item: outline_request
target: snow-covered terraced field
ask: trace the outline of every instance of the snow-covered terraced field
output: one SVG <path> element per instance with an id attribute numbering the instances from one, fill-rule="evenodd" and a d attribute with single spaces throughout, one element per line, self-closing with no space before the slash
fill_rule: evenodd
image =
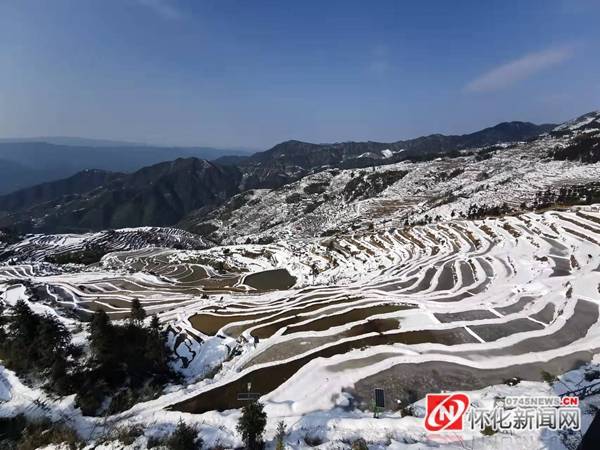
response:
<path id="1" fill-rule="evenodd" d="M 542 370 L 561 374 L 590 360 L 600 349 L 600 211 L 594 206 L 471 221 L 451 220 L 428 225 L 359 233 L 327 238 L 293 240 L 265 245 L 242 245 L 195 250 L 149 248 L 108 253 L 98 264 L 81 271 L 74 267 L 64 272 L 49 264 L 6 265 L 0 268 L 6 300 L 12 302 L 28 288 L 46 303 L 83 313 L 103 308 L 115 318 L 125 317 L 133 299 L 139 299 L 149 313 L 156 313 L 169 324 L 180 370 L 194 383 L 184 391 L 172 393 L 152 403 L 158 408 L 199 413 L 240 407 L 237 394 L 246 390 L 248 382 L 266 403 L 271 416 L 292 416 L 350 404 L 366 410 L 374 386 L 386 388 L 391 410 L 418 400 L 431 391 L 486 387 L 514 377 L 539 381 Z"/>
<path id="2" fill-rule="evenodd" d="M 48 235 L 40 234 L 29 235 L 18 243 L 0 248 L 0 260 L 13 264 L 21 262 L 45 262 L 63 259 L 67 262 L 81 255 L 99 259 L 103 254 L 120 250 L 146 248 L 150 246 L 179 248 L 184 249 L 203 249 L 211 245 L 199 236 L 175 228 L 141 227 L 137 228 L 111 230 L 93 233 Z"/>
<path id="3" fill-rule="evenodd" d="M 88 333 L 82 323 L 101 308 L 114 320 L 128 319 L 134 299 L 161 320 L 174 353 L 172 364 L 183 376 L 184 384 L 168 385 L 158 398 L 135 404 L 130 410 L 105 418 L 83 416 L 71 398 L 52 398 L 41 390 L 26 386 L 10 371 L 0 367 L 0 412 L 52 415 L 55 420 L 67 422 L 93 440 L 109 428 L 138 423 L 156 432 L 182 419 L 198 424 L 206 444 L 231 448 L 241 445 L 233 433 L 242 403 L 237 396 L 249 389 L 260 397 L 269 417 L 268 440 L 273 436 L 276 420 L 284 419 L 300 449 L 315 436 L 329 441 L 331 450 L 360 436 L 380 447 L 410 449 L 437 445 L 423 429 L 424 397 L 429 392 L 467 391 L 479 405 L 490 404 L 496 396 L 561 393 L 588 383 L 587 371 L 600 373 L 600 205 L 558 206 L 598 202 L 600 162 L 555 158 L 554 150 L 576 148 L 573 144 L 600 129 L 600 112 L 591 121 L 579 120 L 532 141 L 459 152 L 459 156 L 423 161 L 406 161 L 358 171 L 328 168 L 277 189 L 245 191 L 216 209 L 189 229 L 217 229 L 204 237 L 174 228 L 135 228 L 84 234 L 15 236 L 0 233 L 0 302 L 11 305 L 24 298 L 36 313 L 55 315 L 72 331 L 74 342 L 87 345 Z M 566 448 L 558 433 L 535 432 L 512 436 L 509 448 Z M 370 409 L 374 388 L 386 389 L 386 409 L 383 420 L 371 419 Z M 479 433 L 461 436 L 466 442 L 486 439 L 482 448 L 504 448 L 505 433 L 485 438 Z M 590 408 L 582 408 L 584 430 L 591 418 Z M 561 377 L 554 385 L 540 382 L 550 376 L 542 371 Z M 585 404 L 593 405 L 598 396 L 591 396 Z"/>
<path id="4" fill-rule="evenodd" d="M 398 406 L 417 400 L 432 390 L 461 388 L 465 380 L 459 376 L 467 367 L 486 372 L 476 384 L 484 386 L 515 377 L 538 380 L 543 370 L 561 373 L 588 360 L 599 350 L 600 215 L 594 207 L 477 221 L 458 221 L 344 238 L 330 247 L 326 241 L 303 246 L 302 260 L 308 268 L 322 264 L 316 279 L 338 280 L 338 284 L 265 294 L 245 294 L 228 296 L 201 311 L 191 304 L 177 311 L 179 326 L 206 343 L 197 345 L 196 358 L 203 358 L 203 345 L 217 341 L 228 348 L 222 370 L 201 394 L 172 406 L 180 410 L 196 412 L 239 407 L 236 397 L 249 382 L 281 414 L 330 407 L 350 393 L 356 403 L 366 408 L 374 385 L 392 391 Z M 284 266 L 301 280 L 310 281 L 310 270 L 298 270 L 300 263 L 285 251 Z M 424 364 L 412 378 L 403 376 L 405 365 Z M 427 382 L 414 384 L 416 374 Z M 231 249 L 232 260 L 239 249 Z"/>

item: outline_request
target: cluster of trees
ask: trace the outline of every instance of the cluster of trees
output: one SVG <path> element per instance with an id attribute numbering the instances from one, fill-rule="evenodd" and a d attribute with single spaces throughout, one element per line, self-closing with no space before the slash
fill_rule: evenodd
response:
<path id="1" fill-rule="evenodd" d="M 101 245 L 96 243 L 89 243 L 84 246 L 84 248 L 69 252 L 60 253 L 55 255 L 46 256 L 46 261 L 60 265 L 65 264 L 81 264 L 88 265 L 98 263 L 104 255 L 108 253 L 107 249 Z"/>
<path id="2" fill-rule="evenodd" d="M 53 423 L 46 419 L 31 421 L 24 416 L 20 415 L 12 418 L 0 418 L 0 448 L 18 448 L 26 450 L 44 447 L 50 445 L 61 445 L 67 448 L 75 449 L 81 447 L 82 442 L 76 432 L 64 424 Z M 238 421 L 237 429 L 244 442 L 244 448 L 248 450 L 262 450 L 264 446 L 264 435 L 267 419 L 263 404 L 259 402 L 250 402 L 242 408 L 242 413 Z M 148 441 L 148 448 L 162 447 L 171 450 L 200 450 L 203 446 L 203 441 L 195 427 L 180 421 L 172 433 L 164 437 L 157 438 L 151 437 Z M 136 427 L 119 430 L 114 438 L 128 445 L 132 444 L 135 439 L 143 434 L 143 429 Z M 287 431 L 285 423 L 281 420 L 277 425 L 275 437 L 275 450 L 284 450 Z"/>
<path id="3" fill-rule="evenodd" d="M 85 354 L 81 347 L 72 344 L 72 334 L 55 315 L 34 313 L 25 301 L 20 300 L 6 312 L 0 304 L 0 357 L 6 366 L 21 375 L 37 381 L 44 380 L 46 389 L 60 395 L 76 394 L 76 402 L 86 416 L 101 413 L 112 414 L 130 407 L 137 401 L 159 395 L 164 384 L 177 378 L 168 363 L 170 356 L 156 316 L 151 317 L 149 325 L 145 325 L 146 314 L 138 300 L 133 300 L 129 319 L 126 323 L 114 324 L 103 310 L 95 312 L 88 326 L 90 347 L 90 354 Z M 29 424 L 21 417 L 0 422 L 0 431 L 10 431 L 10 443 L 20 442 L 26 437 L 23 430 L 29 430 L 28 435 L 35 436 L 34 442 L 62 442 L 63 438 L 73 447 L 77 441 L 77 435 L 66 428 L 57 427 L 49 423 Z M 268 418 L 261 402 L 251 402 L 244 406 L 237 428 L 248 450 L 261 450 L 264 446 L 263 437 Z M 202 448 L 202 441 L 194 428 L 180 422 L 174 432 L 161 444 L 173 450 L 193 450 Z M 276 450 L 283 450 L 286 432 L 285 423 L 279 422 L 276 435 Z"/>
<path id="4" fill-rule="evenodd" d="M 83 348 L 73 345 L 71 333 L 56 316 L 49 314 L 36 314 L 25 301 L 20 300 L 6 312 L 0 304 L 0 357 L 5 365 L 20 375 L 36 381 L 44 380 L 46 389 L 60 395 L 76 394 L 76 402 L 84 414 L 115 413 L 131 407 L 136 401 L 159 395 L 164 384 L 177 378 L 168 363 L 170 356 L 156 315 L 151 318 L 149 325 L 145 325 L 146 313 L 138 300 L 133 300 L 129 320 L 124 323 L 113 323 L 104 311 L 96 311 L 88 325 L 90 353 L 85 355 Z M 29 424 L 23 417 L 0 421 L 0 432 L 10 434 L 10 443 L 56 443 L 64 440 L 74 447 L 78 439 L 73 431 L 55 426 L 48 422 Z M 248 450 L 261 450 L 264 446 L 263 437 L 268 418 L 261 402 L 251 402 L 244 406 L 237 428 Z M 174 450 L 193 450 L 202 448 L 202 441 L 193 427 L 180 422 L 174 432 L 160 444 Z M 286 431 L 285 423 L 279 422 L 275 439 L 277 450 L 283 450 Z M 36 439 L 26 440 L 27 435 Z"/>
<path id="5" fill-rule="evenodd" d="M 325 181 L 312 183 L 305 186 L 303 190 L 307 194 L 321 194 L 327 192 L 327 188 L 330 184 L 330 180 Z"/>
<path id="6" fill-rule="evenodd" d="M 107 412 L 111 414 L 127 409 L 138 401 L 158 397 L 165 383 L 176 380 L 177 376 L 168 364 L 170 356 L 165 345 L 165 338 L 160 330 L 158 318 L 153 316 L 149 326 L 144 325 L 145 313 L 138 300 L 133 300 L 129 322 L 125 324 L 113 324 L 103 310 L 95 312 L 89 325 L 91 355 L 82 371 L 83 381 L 75 401 L 85 414 L 93 415 L 99 412 L 105 398 L 112 396 Z"/>
<path id="7" fill-rule="evenodd" d="M 41 418 L 31 419 L 22 414 L 12 417 L 4 417 L 0 418 L 0 449 L 7 450 L 36 450 L 42 448 L 59 446 L 62 448 L 72 450 L 83 447 L 83 443 L 75 431 L 64 423 L 51 422 L 48 418 Z"/>
<path id="8" fill-rule="evenodd" d="M 600 202 L 600 182 L 595 182 L 582 185 L 566 186 L 554 190 L 550 189 L 537 193 L 534 200 L 530 204 L 523 202 L 517 207 L 510 206 L 506 202 L 500 205 L 482 205 L 472 204 L 466 213 L 460 213 L 452 212 L 452 217 L 458 217 L 471 220 L 475 220 L 490 217 L 500 217 L 520 211 L 540 209 L 557 206 L 566 206 L 597 203 Z M 423 220 L 417 221 L 413 221 L 411 225 L 421 225 L 441 220 L 439 216 L 435 218 L 425 215 Z M 404 224 L 407 226 L 408 222 Z"/>
<path id="9" fill-rule="evenodd" d="M 451 216 L 453 218 L 457 217 L 463 219 L 476 220 L 488 217 L 500 217 L 522 211 L 542 209 L 552 207 L 600 203 L 600 182 L 593 182 L 581 185 L 565 186 L 553 190 L 549 188 L 544 191 L 537 192 L 534 200 L 530 203 L 523 202 L 518 206 L 510 206 L 506 202 L 500 205 L 483 205 L 471 204 L 467 213 L 452 211 Z M 423 218 L 419 220 L 405 221 L 404 226 L 424 225 L 442 220 L 440 216 L 433 217 L 426 214 Z"/>
<path id="10" fill-rule="evenodd" d="M 439 158 L 451 158 L 451 159 L 459 157 L 464 156 L 458 149 L 452 149 L 454 150 L 435 152 L 421 152 L 410 154 L 406 159 L 413 162 L 426 162 L 433 161 Z"/>
<path id="11" fill-rule="evenodd" d="M 112 323 L 105 311 L 96 311 L 89 324 L 90 353 L 86 354 L 81 347 L 73 345 L 71 333 L 57 317 L 49 314 L 42 315 L 34 313 L 25 301 L 19 300 L 5 315 L 1 310 L 0 337 L 0 357 L 6 366 L 25 378 L 45 382 L 44 386 L 48 391 L 61 395 L 76 394 L 76 403 L 85 415 L 93 415 L 105 413 L 114 413 L 127 409 L 137 402 L 158 396 L 166 382 L 177 381 L 178 377 L 169 365 L 170 353 L 166 346 L 166 337 L 160 329 L 158 318 L 154 315 L 147 326 L 144 322 L 146 313 L 137 300 L 133 301 L 129 321 L 119 324 Z"/>
<path id="12" fill-rule="evenodd" d="M 490 217 L 500 217 L 517 211 L 517 209 L 511 207 L 506 203 L 499 205 L 480 205 L 472 204 L 466 213 L 462 212 L 457 213 L 454 209 L 451 213 L 451 217 L 464 219 L 475 220 Z M 410 221 L 405 219 L 404 227 L 423 225 L 439 222 L 443 219 L 440 215 L 432 216 L 425 214 L 422 219 L 414 220 Z M 525 209 L 525 204 L 521 204 L 521 209 Z"/>
<path id="13" fill-rule="evenodd" d="M 456 168 L 450 171 L 441 171 L 435 174 L 435 181 L 438 182 L 445 182 L 450 180 L 464 173 L 464 169 L 462 168 Z"/>
<path id="14" fill-rule="evenodd" d="M 171 434 L 165 437 L 151 437 L 148 442 L 147 447 L 150 448 L 166 448 L 169 450 L 200 450 L 203 446 L 203 440 L 198 435 L 197 429 L 180 420 L 175 429 Z"/>
<path id="15" fill-rule="evenodd" d="M 474 152 L 476 161 L 480 161 L 490 159 L 494 156 L 495 152 L 502 149 L 504 147 L 497 145 L 496 145 L 484 148 L 477 152 Z"/>
<path id="16" fill-rule="evenodd" d="M 237 430 L 244 442 L 244 448 L 247 450 L 262 450 L 264 447 L 264 433 L 267 422 L 267 416 L 264 410 L 264 405 L 257 401 L 246 404 L 242 409 L 242 413 L 238 421 Z M 166 447 L 170 450 L 199 450 L 203 447 L 203 442 L 195 428 L 182 421 L 180 421 L 172 434 L 164 438 L 154 439 L 149 443 L 148 447 L 154 447 L 161 446 Z M 287 431 L 285 423 L 281 421 L 278 422 L 275 437 L 275 450 L 284 450 Z"/>
<path id="17" fill-rule="evenodd" d="M 478 205 L 472 204 L 466 214 L 465 218 L 473 220 L 480 219 L 487 217 L 500 217 L 508 214 L 514 211 L 512 210 L 506 202 L 501 205 Z"/>
<path id="18" fill-rule="evenodd" d="M 596 182 L 577 186 L 562 187 L 557 190 L 552 190 L 548 189 L 542 192 L 537 193 L 533 203 L 533 208 L 537 209 L 560 205 L 567 206 L 579 204 L 590 204 L 600 202 L 600 183 Z"/>
<path id="19" fill-rule="evenodd" d="M 67 373 L 74 360 L 81 355 L 81 349 L 71 343 L 71 334 L 62 323 L 56 317 L 49 314 L 41 315 L 34 313 L 24 301 L 20 300 L 6 314 L 1 310 L 2 322 L 0 329 L 0 357 L 6 366 L 25 378 L 32 379 L 43 379 L 48 381 L 48 388 L 59 394 L 63 395 L 68 393 L 73 384 Z"/>
<path id="20" fill-rule="evenodd" d="M 572 144 L 563 148 L 556 148 L 552 153 L 552 158 L 559 160 L 575 160 L 590 164 L 600 162 L 600 136 L 596 135 L 589 135 L 585 134 L 575 138 Z"/>
<path id="21" fill-rule="evenodd" d="M 374 196 L 383 191 L 388 187 L 405 177 L 410 172 L 401 170 L 394 171 L 378 172 L 367 175 L 365 171 L 360 171 L 358 177 L 353 177 L 346 185 L 342 193 L 346 201 L 352 201 L 358 199 L 365 199 Z"/>

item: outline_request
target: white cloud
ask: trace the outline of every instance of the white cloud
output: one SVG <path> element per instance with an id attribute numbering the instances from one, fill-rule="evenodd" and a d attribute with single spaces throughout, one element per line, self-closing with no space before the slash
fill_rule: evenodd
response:
<path id="1" fill-rule="evenodd" d="M 175 6 L 171 0 L 136 0 L 139 4 L 149 8 L 157 14 L 163 18 L 172 20 L 179 19 L 183 18 L 182 12 Z"/>
<path id="2" fill-rule="evenodd" d="M 464 89 L 468 92 L 485 92 L 498 90 L 512 85 L 518 82 L 528 78 L 539 72 L 561 63 L 571 57 L 573 51 L 572 47 L 565 46 L 563 47 L 553 48 L 538 52 L 528 54 L 522 57 L 499 66 L 485 73 L 468 83 Z"/>

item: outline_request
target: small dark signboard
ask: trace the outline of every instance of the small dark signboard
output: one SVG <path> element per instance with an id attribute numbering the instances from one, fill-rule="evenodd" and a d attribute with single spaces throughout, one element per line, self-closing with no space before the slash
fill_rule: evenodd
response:
<path id="1" fill-rule="evenodd" d="M 237 400 L 240 401 L 256 401 L 260 398 L 260 394 L 258 393 L 244 392 L 246 393 L 238 393 Z"/>
<path id="2" fill-rule="evenodd" d="M 378 408 L 382 408 L 382 410 L 385 406 L 384 390 L 376 387 L 375 392 L 375 406 Z"/>
<path id="3" fill-rule="evenodd" d="M 380 388 L 376 388 L 374 391 L 374 397 L 373 408 L 374 418 L 379 418 L 379 415 L 383 410 L 385 406 L 384 391 L 384 390 Z"/>
<path id="4" fill-rule="evenodd" d="M 238 401 L 249 401 L 253 402 L 258 400 L 260 398 L 260 394 L 259 393 L 251 392 L 252 388 L 252 383 L 248 381 L 247 386 L 247 391 L 238 393 L 237 398 Z"/>

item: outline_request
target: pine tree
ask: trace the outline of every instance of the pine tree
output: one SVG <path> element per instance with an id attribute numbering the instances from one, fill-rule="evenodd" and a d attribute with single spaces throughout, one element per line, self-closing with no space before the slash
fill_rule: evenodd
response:
<path id="1" fill-rule="evenodd" d="M 266 425 L 267 419 L 263 404 L 259 402 L 250 402 L 242 408 L 242 414 L 238 422 L 237 431 L 241 434 L 246 446 L 246 450 L 258 450 L 262 448 L 262 439 Z"/>
<path id="2" fill-rule="evenodd" d="M 155 371 L 162 373 L 168 372 L 168 356 L 165 345 L 161 335 L 153 329 L 151 329 L 146 338 L 144 353 L 144 357 L 147 362 L 152 365 Z"/>
<path id="3" fill-rule="evenodd" d="M 90 338 L 90 347 L 94 356 L 100 364 L 108 364 L 111 362 L 113 355 L 113 332 L 109 317 L 103 310 L 99 310 L 94 313 L 89 326 Z"/>
<path id="4" fill-rule="evenodd" d="M 139 300 L 138 299 L 134 299 L 131 304 L 130 319 L 133 323 L 140 324 L 143 322 L 146 316 L 146 313 Z"/>
<path id="5" fill-rule="evenodd" d="M 7 332 L 1 343 L 2 356 L 7 366 L 17 372 L 26 373 L 40 379 L 49 374 L 53 385 L 55 380 L 54 374 L 66 385 L 67 357 L 72 353 L 71 334 L 64 325 L 57 317 L 47 314 L 42 316 L 34 313 L 25 301 L 20 300 L 11 308 L 11 313 L 3 318 L 6 323 Z"/>
<path id="6" fill-rule="evenodd" d="M 29 342 L 35 339 L 36 332 L 38 325 L 38 318 L 29 307 L 26 302 L 22 300 L 18 300 L 13 308 L 12 307 L 11 315 L 8 321 L 8 337 L 14 339 Z"/>
<path id="7" fill-rule="evenodd" d="M 168 450 L 199 450 L 202 446 L 202 440 L 198 438 L 198 434 L 196 430 L 181 420 L 180 419 L 175 430 L 166 442 Z"/>
<path id="8" fill-rule="evenodd" d="M 150 327 L 153 331 L 158 332 L 160 329 L 160 322 L 156 314 L 154 314 L 151 319 L 150 326 Z"/>
<path id="9" fill-rule="evenodd" d="M 286 426 L 284 421 L 279 421 L 277 425 L 276 433 L 275 436 L 276 446 L 276 450 L 284 450 L 285 448 L 285 444 L 284 440 L 287 432 Z"/>
<path id="10" fill-rule="evenodd" d="M 42 369 L 48 369 L 52 367 L 57 357 L 64 357 L 71 340 L 71 335 L 63 323 L 59 321 L 56 317 L 47 314 L 39 319 L 36 332 L 36 336 L 32 344 L 36 356 L 35 365 Z"/>
<path id="11" fill-rule="evenodd" d="M 53 364 L 50 371 L 50 379 L 52 384 L 55 391 L 62 395 L 66 395 L 68 391 L 69 387 L 69 380 L 67 371 L 68 363 L 65 357 L 61 355 L 57 355 Z"/>

